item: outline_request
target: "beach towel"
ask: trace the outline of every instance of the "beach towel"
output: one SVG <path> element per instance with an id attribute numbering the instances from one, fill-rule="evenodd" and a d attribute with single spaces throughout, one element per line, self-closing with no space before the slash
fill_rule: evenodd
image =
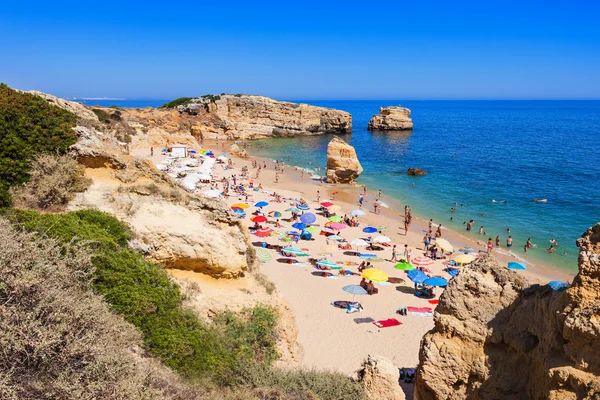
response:
<path id="1" fill-rule="evenodd" d="M 410 313 L 411 312 L 429 313 L 433 311 L 432 308 L 428 307 L 416 307 L 408 306 L 407 309 Z"/>
<path id="2" fill-rule="evenodd" d="M 376 282 L 374 283 L 380 286 L 387 286 L 391 284 L 388 282 Z"/>
<path id="3" fill-rule="evenodd" d="M 373 322 L 374 325 L 380 328 L 383 328 L 397 326 L 401 325 L 401 322 L 400 322 L 394 318 L 389 318 L 391 319 L 381 320 Z"/>
<path id="4" fill-rule="evenodd" d="M 429 317 L 433 317 L 433 312 L 411 312 L 411 315 L 414 316 Z"/>
<path id="5" fill-rule="evenodd" d="M 435 305 L 439 303 L 439 300 L 437 299 L 432 299 L 427 301 L 430 302 L 428 303 Z"/>

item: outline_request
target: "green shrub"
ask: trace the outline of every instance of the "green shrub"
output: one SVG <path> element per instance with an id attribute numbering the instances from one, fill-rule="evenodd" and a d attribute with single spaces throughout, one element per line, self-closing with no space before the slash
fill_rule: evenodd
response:
<path id="1" fill-rule="evenodd" d="M 175 108 L 180 105 L 184 105 L 189 104 L 194 99 L 190 97 L 181 97 L 169 102 L 164 104 L 159 107 L 160 108 Z"/>
<path id="2" fill-rule="evenodd" d="M 10 197 L 7 192 L 11 186 L 22 184 L 29 180 L 30 161 L 37 155 L 41 153 L 55 153 L 64 154 L 70 145 L 74 144 L 77 136 L 73 130 L 77 120 L 75 115 L 65 110 L 50 104 L 41 97 L 13 90 L 4 84 L 0 84 L 0 207 L 10 206 Z"/>
<path id="3" fill-rule="evenodd" d="M 206 95 L 201 96 L 202 99 L 207 100 L 214 103 L 215 102 L 221 98 L 221 96 L 217 95 L 208 94 Z"/>
<path id="4" fill-rule="evenodd" d="M 101 109 L 99 109 L 93 108 L 92 111 L 98 118 L 100 122 L 106 123 L 110 123 L 110 114 L 107 112 Z"/>

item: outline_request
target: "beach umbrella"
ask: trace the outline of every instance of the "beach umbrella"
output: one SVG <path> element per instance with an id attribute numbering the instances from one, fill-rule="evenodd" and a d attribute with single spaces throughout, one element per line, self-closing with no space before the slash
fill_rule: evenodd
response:
<path id="1" fill-rule="evenodd" d="M 295 236 L 299 236 L 300 234 L 299 232 L 295 231 L 288 231 L 287 230 L 286 235 Z"/>
<path id="2" fill-rule="evenodd" d="M 326 245 L 322 247 L 320 249 L 322 253 L 333 253 L 338 250 L 338 247 L 334 245 Z"/>
<path id="3" fill-rule="evenodd" d="M 315 233 L 320 231 L 320 229 L 316 227 L 308 227 L 303 230 L 310 233 Z"/>
<path id="4" fill-rule="evenodd" d="M 308 210 L 311 208 L 308 205 L 304 204 L 297 204 L 296 206 L 299 210 L 304 211 Z"/>
<path id="5" fill-rule="evenodd" d="M 231 206 L 232 210 L 234 208 L 245 209 L 249 208 L 249 205 L 244 203 L 237 203 Z"/>
<path id="6" fill-rule="evenodd" d="M 362 247 L 370 245 L 364 240 L 359 238 L 358 238 L 353 240 L 349 243 L 353 246 Z"/>
<path id="7" fill-rule="evenodd" d="M 471 255 L 462 253 L 460 253 L 455 256 L 451 259 L 453 260 L 457 263 L 462 264 L 467 264 L 472 262 L 473 260 L 474 262 L 475 257 Z"/>
<path id="8" fill-rule="evenodd" d="M 377 228 L 373 227 L 367 227 L 363 229 L 363 232 L 366 233 L 374 233 L 378 231 Z"/>
<path id="9" fill-rule="evenodd" d="M 335 234 L 335 230 L 334 232 L 332 229 L 325 227 L 327 228 L 322 228 L 321 231 L 322 232 L 333 234 Z"/>
<path id="10" fill-rule="evenodd" d="M 418 266 L 427 266 L 433 264 L 434 262 L 431 258 L 427 257 L 417 257 L 412 260 L 412 264 Z"/>
<path id="11" fill-rule="evenodd" d="M 549 282 L 548 285 L 549 286 L 554 290 L 559 290 L 563 289 L 568 288 L 568 284 L 565 282 L 555 280 Z"/>
<path id="12" fill-rule="evenodd" d="M 435 242 L 437 247 L 441 249 L 446 252 L 450 252 L 454 251 L 454 249 L 452 245 L 445 239 L 441 238 L 437 238 Z"/>
<path id="13" fill-rule="evenodd" d="M 466 253 L 472 252 L 474 249 L 469 246 L 465 246 L 461 248 L 458 251 Z"/>
<path id="14" fill-rule="evenodd" d="M 379 226 L 377 227 L 378 231 L 382 231 L 387 229 L 387 226 Z"/>
<path id="15" fill-rule="evenodd" d="M 367 214 L 364 211 L 360 210 L 354 210 L 349 213 L 353 216 L 363 216 Z"/>
<path id="16" fill-rule="evenodd" d="M 415 267 L 411 264 L 407 262 L 402 262 L 397 264 L 393 267 L 396 269 L 407 271 L 415 270 Z"/>
<path id="17" fill-rule="evenodd" d="M 328 206 L 328 210 L 333 211 L 341 210 L 341 206 L 337 205 L 333 205 L 329 207 Z"/>
<path id="18" fill-rule="evenodd" d="M 317 264 L 321 266 L 324 266 L 333 270 L 339 270 L 343 268 L 335 263 L 335 262 L 327 260 L 321 260 L 316 263 Z"/>
<path id="19" fill-rule="evenodd" d="M 221 192 L 217 190 L 211 189 L 204 192 L 203 191 L 203 195 L 206 197 L 213 198 L 219 197 L 221 194 Z"/>
<path id="20" fill-rule="evenodd" d="M 388 280 L 388 275 L 383 271 L 377 268 L 370 268 L 363 270 L 362 275 L 365 278 L 374 282 L 384 282 Z"/>
<path id="21" fill-rule="evenodd" d="M 272 259 L 272 255 L 266 250 L 262 248 L 257 248 L 256 251 L 258 259 L 263 263 L 270 261 Z"/>
<path id="22" fill-rule="evenodd" d="M 334 204 L 330 202 L 323 202 L 319 204 L 322 206 L 328 208 L 332 206 Z"/>
<path id="23" fill-rule="evenodd" d="M 250 221 L 257 223 L 266 222 L 267 220 L 267 218 L 261 215 L 257 215 L 259 216 L 255 216 L 249 219 L 252 220 Z"/>
<path id="24" fill-rule="evenodd" d="M 192 154 L 196 154 L 198 152 L 196 150 L 192 149 L 188 151 L 188 152 Z"/>
<path id="25" fill-rule="evenodd" d="M 313 223 L 316 221 L 316 217 L 314 214 L 310 213 L 306 213 L 300 216 L 300 218 L 301 222 L 308 225 Z"/>
<path id="26" fill-rule="evenodd" d="M 378 236 L 374 238 L 373 241 L 379 243 L 387 243 L 391 241 L 392 240 L 388 237 L 384 236 Z"/>
<path id="27" fill-rule="evenodd" d="M 422 283 L 427 279 L 428 279 L 427 275 L 421 271 L 417 270 L 410 270 L 412 271 L 408 271 L 407 276 L 412 282 L 417 283 Z"/>
<path id="28" fill-rule="evenodd" d="M 297 222 L 292 225 L 293 228 L 301 230 L 308 228 L 306 227 L 308 226 L 302 223 Z"/>
<path id="29" fill-rule="evenodd" d="M 336 222 L 340 222 L 342 221 L 342 217 L 338 216 L 332 216 L 328 218 L 330 220 L 328 221 Z"/>
<path id="30" fill-rule="evenodd" d="M 255 236 L 261 237 L 265 237 L 270 236 L 273 231 L 272 229 L 268 228 L 262 228 L 264 229 L 259 229 L 254 232 Z"/>
<path id="31" fill-rule="evenodd" d="M 269 203 L 265 201 L 259 201 L 261 202 L 257 202 L 254 206 L 258 208 L 260 208 L 265 207 L 269 205 Z"/>
<path id="32" fill-rule="evenodd" d="M 210 151 L 205 154 L 210 157 L 215 155 L 214 154 L 212 151 Z"/>
<path id="33" fill-rule="evenodd" d="M 347 227 L 347 225 L 340 223 L 332 223 L 330 226 L 331 229 L 338 230 L 346 229 Z"/>
<path id="34" fill-rule="evenodd" d="M 509 262 L 507 266 L 509 269 L 522 270 L 526 270 L 526 264 L 521 262 Z"/>
<path id="35" fill-rule="evenodd" d="M 340 236 L 336 235 L 332 235 L 330 236 L 329 236 L 325 239 L 329 240 L 340 241 L 344 239 Z"/>
<path id="36" fill-rule="evenodd" d="M 267 214 L 271 217 L 278 218 L 279 218 L 283 215 L 278 211 L 272 211 Z"/>
<path id="37" fill-rule="evenodd" d="M 347 285 L 342 288 L 343 291 L 353 295 L 366 295 L 367 291 L 362 287 L 358 285 L 354 284 L 350 285 Z"/>
<path id="38" fill-rule="evenodd" d="M 300 249 L 292 247 L 286 247 L 281 250 L 284 252 L 294 254 L 300 254 L 304 252 Z"/>
<path id="39" fill-rule="evenodd" d="M 285 211 L 298 213 L 298 212 L 302 211 L 297 208 L 293 207 L 290 208 L 286 209 Z"/>
<path id="40" fill-rule="evenodd" d="M 449 283 L 446 279 L 439 277 L 432 277 L 423 281 L 423 284 L 430 286 L 439 286 L 437 287 L 445 286 Z"/>
<path id="41" fill-rule="evenodd" d="M 237 216 L 246 216 L 246 214 L 244 210 L 238 208 L 234 208 L 236 209 L 233 209 L 233 212 L 237 214 L 239 215 Z"/>

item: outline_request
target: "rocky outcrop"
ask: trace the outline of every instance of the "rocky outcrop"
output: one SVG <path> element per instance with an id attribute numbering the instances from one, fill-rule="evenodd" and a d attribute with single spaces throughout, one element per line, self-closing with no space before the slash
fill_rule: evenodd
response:
<path id="1" fill-rule="evenodd" d="M 223 202 L 190 194 L 180 187 L 167 176 L 161 173 L 149 162 L 134 158 L 119 150 L 119 143 L 107 135 L 100 135 L 92 129 L 78 127 L 79 141 L 70 149 L 86 168 L 86 175 L 94 181 L 87 191 L 78 195 L 68 207 L 72 210 L 92 207 L 111 214 L 128 223 L 136 233 L 137 239 L 133 245 L 151 260 L 170 268 L 191 270 L 219 278 L 236 278 L 254 265 L 254 251 L 250 247 L 248 234 L 239 221 Z"/>
<path id="2" fill-rule="evenodd" d="M 435 328 L 425 335 L 421 345 L 415 390 L 416 399 L 576 399 L 591 399 L 600 397 L 600 223 L 587 231 L 577 243 L 580 249 L 578 274 L 568 290 L 554 291 L 549 286 L 535 285 L 529 286 L 521 276 L 499 265 L 493 257 L 489 256 L 466 267 L 451 281 L 442 295 L 434 317 Z"/>
<path id="3" fill-rule="evenodd" d="M 328 133 L 344 134 L 351 132 L 352 126 L 351 114 L 343 111 L 308 105 L 274 100 L 265 96 L 242 95 L 220 95 L 193 99 L 191 103 L 179 106 L 178 110 L 182 113 L 192 115 L 213 114 L 219 121 L 216 125 L 225 132 L 229 138 L 282 137 Z M 194 128 L 198 131 L 202 131 L 201 125 Z"/>
<path id="4" fill-rule="evenodd" d="M 359 381 L 363 384 L 367 398 L 371 400 L 402 400 L 406 398 L 404 393 L 399 384 L 399 369 L 393 365 L 393 363 L 384 357 L 368 355 L 368 356 L 358 374 Z"/>
<path id="5" fill-rule="evenodd" d="M 389 107 L 380 107 L 380 115 L 374 115 L 371 119 L 368 126 L 368 130 L 393 131 L 409 130 L 413 129 L 413 123 L 410 117 L 411 111 L 407 108 L 396 106 L 391 106 Z"/>
<path id="6" fill-rule="evenodd" d="M 414 168 L 410 167 L 412 168 L 408 168 L 407 173 L 408 175 L 413 176 L 421 176 L 429 174 L 421 168 Z"/>
<path id="7" fill-rule="evenodd" d="M 234 144 L 230 146 L 230 154 L 243 158 L 248 158 L 249 156 L 245 149 L 240 149 L 240 147 L 236 144 Z"/>
<path id="8" fill-rule="evenodd" d="M 327 154 L 327 182 L 332 183 L 351 183 L 362 173 L 363 169 L 358 159 L 354 148 L 339 137 L 335 137 L 328 143 Z"/>
<path id="9" fill-rule="evenodd" d="M 80 103 L 76 102 L 68 101 L 64 99 L 48 94 L 38 91 L 33 90 L 28 92 L 29 93 L 42 97 L 50 103 L 71 112 L 80 118 L 94 121 L 98 122 L 98 118 L 91 110 Z"/>

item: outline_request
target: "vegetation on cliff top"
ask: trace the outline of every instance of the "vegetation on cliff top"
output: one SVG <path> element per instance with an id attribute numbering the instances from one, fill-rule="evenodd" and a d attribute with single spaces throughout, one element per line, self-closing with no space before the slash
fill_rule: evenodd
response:
<path id="1" fill-rule="evenodd" d="M 140 330 L 145 347 L 165 364 L 188 379 L 219 387 L 269 388 L 270 393 L 279 393 L 280 397 L 317 398 L 328 400 L 345 398 L 362 399 L 362 390 L 359 385 L 341 374 L 306 371 L 284 372 L 271 367 L 277 357 L 275 325 L 277 321 L 275 312 L 269 307 L 257 306 L 237 314 L 226 312 L 215 317 L 211 325 L 200 320 L 193 312 L 182 307 L 183 294 L 162 268 L 148 261 L 128 248 L 127 244 L 133 237 L 132 232 L 117 219 L 105 213 L 89 210 L 60 214 L 43 214 L 15 209 L 4 212 L 10 221 L 28 231 L 50 236 L 65 245 L 84 245 L 92 251 L 91 261 L 94 267 L 92 287 L 106 298 L 112 310 L 121 315 Z"/>
<path id="2" fill-rule="evenodd" d="M 175 108 L 180 105 L 185 105 L 190 103 L 193 99 L 194 98 L 189 97 L 181 97 L 169 102 L 164 104 L 159 107 L 160 108 Z"/>
<path id="3" fill-rule="evenodd" d="M 29 180 L 29 172 L 31 161 L 35 156 L 41 153 L 55 153 L 64 154 L 70 145 L 75 144 L 76 136 L 73 129 L 78 118 L 72 113 L 50 104 L 39 96 L 14 90 L 4 84 L 0 84 L 0 207 L 10 206 L 11 200 L 8 190 L 10 187 L 24 183 Z"/>

